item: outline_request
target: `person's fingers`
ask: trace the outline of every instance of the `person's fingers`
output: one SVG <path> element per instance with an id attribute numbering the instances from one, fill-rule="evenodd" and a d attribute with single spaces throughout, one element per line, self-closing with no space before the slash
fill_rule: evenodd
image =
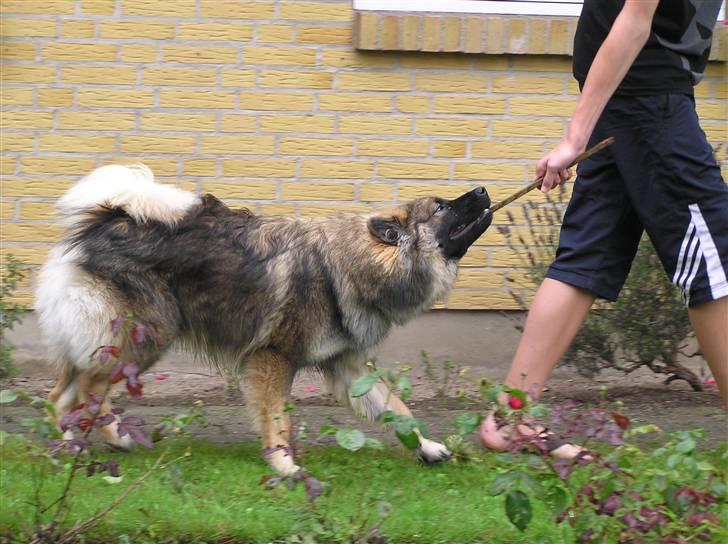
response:
<path id="1" fill-rule="evenodd" d="M 554 187 L 560 182 L 558 170 L 555 169 L 549 165 L 547 168 L 541 187 L 541 192 L 546 193 Z"/>
<path id="2" fill-rule="evenodd" d="M 540 159 L 537 164 L 536 169 L 536 178 L 538 178 L 542 177 L 546 174 L 546 170 L 548 163 L 548 155 Z"/>

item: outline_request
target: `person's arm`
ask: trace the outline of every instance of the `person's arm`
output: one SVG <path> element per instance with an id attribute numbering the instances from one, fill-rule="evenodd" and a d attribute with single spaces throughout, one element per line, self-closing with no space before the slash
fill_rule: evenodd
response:
<path id="1" fill-rule="evenodd" d="M 570 177 L 571 173 L 567 168 L 577 155 L 583 151 L 604 108 L 649 38 L 652 22 L 659 0 L 627 0 L 594 59 L 587 76 L 575 111 L 570 121 L 566 135 L 560 144 L 538 162 L 536 172 L 537 177 L 545 176 L 541 187 L 542 192 L 546 192 Z"/>

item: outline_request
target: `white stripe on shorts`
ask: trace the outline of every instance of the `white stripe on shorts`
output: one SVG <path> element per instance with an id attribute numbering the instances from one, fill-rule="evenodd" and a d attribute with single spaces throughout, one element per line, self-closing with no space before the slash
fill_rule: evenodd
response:
<path id="1" fill-rule="evenodd" d="M 691 221 L 695 228 L 700 242 L 700 249 L 706 261 L 706 268 L 712 296 L 714 300 L 728 295 L 728 283 L 726 279 L 726 274 L 724 269 L 715 244 L 709 229 L 697 203 L 689 205 Z"/>

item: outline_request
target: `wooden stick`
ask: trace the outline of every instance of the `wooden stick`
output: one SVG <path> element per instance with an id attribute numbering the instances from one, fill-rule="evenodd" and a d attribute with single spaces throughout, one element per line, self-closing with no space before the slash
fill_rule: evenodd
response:
<path id="1" fill-rule="evenodd" d="M 540 187 L 543 181 L 543 176 L 537 178 L 532 182 L 517 192 L 491 207 L 485 212 L 493 213 L 498 210 L 514 201 L 536 188 Z M 613 143 L 615 138 L 609 137 L 587 150 L 578 155 L 570 165 L 569 168 L 601 151 Z"/>

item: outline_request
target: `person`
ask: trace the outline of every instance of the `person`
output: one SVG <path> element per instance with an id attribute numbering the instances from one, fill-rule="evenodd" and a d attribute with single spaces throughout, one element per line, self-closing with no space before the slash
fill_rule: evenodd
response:
<path id="1" fill-rule="evenodd" d="M 532 302 L 523 334 L 504 383 L 538 397 L 553 369 L 577 333 L 596 297 L 615 300 L 626 278 L 643 231 L 648 234 L 670 279 L 681 289 L 699 345 L 717 383 L 723 404 L 728 406 L 728 190 L 696 114 L 693 91 L 707 64 L 712 34 L 720 10 L 721 0 L 633 0 L 615 1 L 585 0 L 574 38 L 573 73 L 582 91 L 562 142 L 537 163 L 536 174 L 544 177 L 541 189 L 545 193 L 572 176 L 567 166 L 586 148 L 612 135 L 616 141 L 607 149 L 579 164 L 573 193 L 564 216 L 556 256 Z M 491 413 L 483 422 L 480 438 L 487 449 L 504 450 L 514 430 L 500 427 Z M 551 451 L 556 457 L 574 458 L 582 449 L 573 444 L 563 444 Z M 520 428 L 521 433 L 538 433 L 538 429 Z"/>

